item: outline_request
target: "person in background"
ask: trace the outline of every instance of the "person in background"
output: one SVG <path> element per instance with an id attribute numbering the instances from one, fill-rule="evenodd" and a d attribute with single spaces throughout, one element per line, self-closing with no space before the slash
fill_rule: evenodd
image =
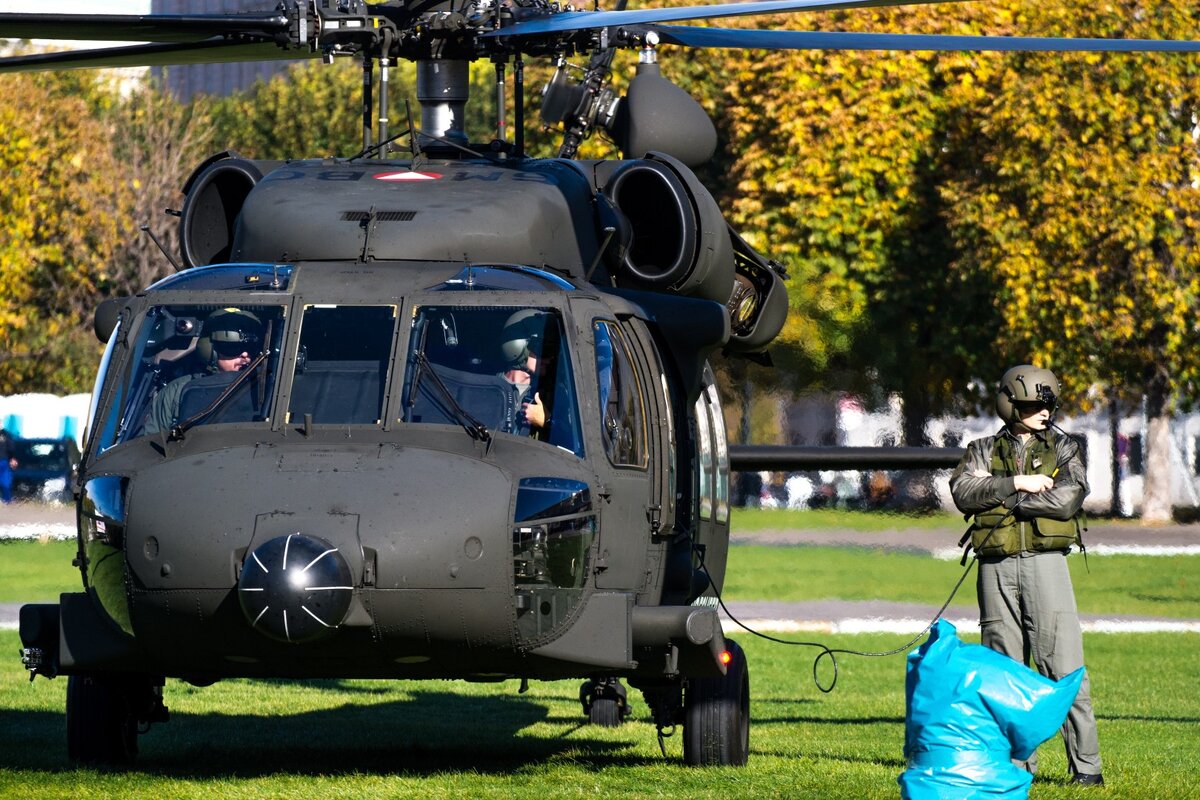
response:
<path id="1" fill-rule="evenodd" d="M 949 484 L 957 508 L 974 519 L 968 533 L 979 562 L 977 582 L 982 644 L 1026 664 L 1032 662 L 1040 674 L 1057 681 L 1084 665 L 1082 633 L 1066 558 L 1072 546 L 1081 547 L 1078 517 L 1089 489 L 1078 443 L 1055 430 L 1052 421 L 1059 404 L 1059 382 L 1051 371 L 1031 365 L 1020 365 L 1005 371 L 999 386 L 996 411 L 1005 425 L 997 434 L 971 441 Z M 1103 786 L 1097 729 L 1091 701 L 1089 679 L 1085 676 L 1062 729 L 1072 783 L 1087 786 Z M 1034 773 L 1037 766 L 1035 753 L 1019 765 Z"/>
<path id="2" fill-rule="evenodd" d="M 6 504 L 11 503 L 12 499 L 13 470 L 17 469 L 18 463 L 11 448 L 11 437 L 6 429 L 0 428 L 0 501 Z"/>

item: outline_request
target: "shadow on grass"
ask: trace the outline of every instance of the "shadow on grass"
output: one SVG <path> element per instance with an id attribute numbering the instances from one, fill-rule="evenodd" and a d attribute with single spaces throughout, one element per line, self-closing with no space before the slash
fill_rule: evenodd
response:
<path id="1" fill-rule="evenodd" d="M 172 721 L 139 738 L 140 753 L 134 768 L 137 773 L 191 779 L 248 778 L 278 774 L 423 776 L 458 771 L 492 774 L 516 773 L 566 754 L 573 766 L 589 769 L 662 763 L 661 759 L 632 755 L 628 743 L 579 734 L 580 725 L 550 734 L 517 733 L 549 719 L 547 707 L 522 698 L 464 696 L 447 692 L 425 692 L 408 700 L 372 705 L 344 705 L 333 709 L 267 717 L 248 714 L 173 714 Z M 66 758 L 65 718 L 61 713 L 0 710 L 0 770 L 66 771 L 72 769 Z"/>
<path id="2" fill-rule="evenodd" d="M 790 724 L 794 723 L 801 724 L 848 726 L 861 726 L 881 724 L 895 724 L 902 725 L 906 722 L 903 716 L 893 717 L 889 716 L 837 717 L 824 717 L 793 715 L 785 715 L 773 717 L 761 715 L 753 716 L 752 722 L 756 724 L 766 724 L 779 723 Z"/>
<path id="3" fill-rule="evenodd" d="M 1195 724 L 1200 723 L 1200 717 L 1177 717 L 1157 715 L 1130 715 L 1096 714 L 1096 719 L 1104 721 L 1124 721 L 1181 724 Z"/>
<path id="4" fill-rule="evenodd" d="M 752 754 L 781 759 L 792 760 L 799 758 L 811 759 L 815 761 L 833 761 L 851 764 L 864 764 L 894 769 L 902 771 L 907 767 L 907 763 L 903 758 L 866 754 L 858 756 L 834 753 L 830 753 L 824 750 L 814 751 L 789 751 L 774 749 L 760 749 L 755 747 L 752 742 Z"/>

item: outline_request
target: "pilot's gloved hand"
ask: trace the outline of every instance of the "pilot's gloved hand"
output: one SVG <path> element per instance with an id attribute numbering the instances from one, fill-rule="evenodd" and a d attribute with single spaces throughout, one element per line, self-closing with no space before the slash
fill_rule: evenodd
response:
<path id="1" fill-rule="evenodd" d="M 545 424 L 545 409 L 540 398 L 540 392 L 535 392 L 533 401 L 529 402 L 523 403 L 522 407 L 525 418 L 529 425 L 534 428 L 542 428 Z"/>

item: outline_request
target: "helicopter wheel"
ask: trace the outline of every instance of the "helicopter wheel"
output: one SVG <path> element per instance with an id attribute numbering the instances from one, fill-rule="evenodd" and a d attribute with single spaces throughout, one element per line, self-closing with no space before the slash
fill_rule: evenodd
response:
<path id="1" fill-rule="evenodd" d="M 593 702 L 589 712 L 589 723 L 602 727 L 617 727 L 622 723 L 620 702 L 610 698 L 599 698 Z"/>
<path id="2" fill-rule="evenodd" d="M 580 700 L 591 724 L 603 727 L 619 727 L 631 713 L 627 698 L 627 691 L 617 678 L 602 678 L 585 682 L 580 688 Z"/>
<path id="3" fill-rule="evenodd" d="M 73 675 L 68 678 L 66 709 L 68 759 L 74 763 L 117 767 L 131 765 L 138 752 L 137 739 L 140 724 L 168 720 L 167 708 L 162 704 L 160 685 L 150 679 L 139 677 L 96 675 Z"/>
<path id="4" fill-rule="evenodd" d="M 748 667 L 744 653 L 736 643 L 727 639 L 726 646 L 731 657 L 724 677 L 689 680 L 684 696 L 684 761 L 690 766 L 741 766 L 747 763 L 749 750 L 750 698 Z"/>

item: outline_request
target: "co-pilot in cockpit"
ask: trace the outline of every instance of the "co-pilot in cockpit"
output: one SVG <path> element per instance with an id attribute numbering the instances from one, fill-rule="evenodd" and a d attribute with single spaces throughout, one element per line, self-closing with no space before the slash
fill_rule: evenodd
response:
<path id="1" fill-rule="evenodd" d="M 403 420 L 412 423 L 460 424 L 475 436 L 488 436 L 492 431 L 532 437 L 583 456 L 583 449 L 570 360 L 567 355 L 562 318 L 555 309 L 518 309 L 495 306 L 422 306 L 415 310 L 413 334 L 410 340 L 408 379 L 403 406 Z"/>

